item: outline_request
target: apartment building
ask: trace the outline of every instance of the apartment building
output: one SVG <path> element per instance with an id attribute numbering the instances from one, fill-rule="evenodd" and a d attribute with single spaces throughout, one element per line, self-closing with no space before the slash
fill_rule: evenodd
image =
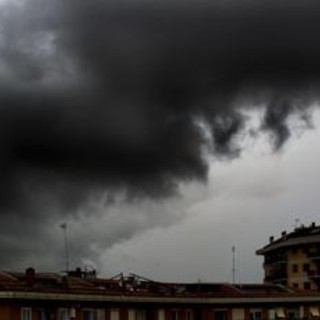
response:
<path id="1" fill-rule="evenodd" d="M 269 244 L 258 250 L 256 253 L 264 256 L 264 263 L 265 283 L 281 284 L 295 289 L 319 291 L 320 287 L 320 227 L 313 223 L 307 227 L 302 225 L 294 229 L 291 233 L 283 232 L 279 238 L 270 237 Z"/>
<path id="2" fill-rule="evenodd" d="M 275 284 L 251 284 L 233 285 L 226 283 L 169 283 L 157 282 L 134 275 L 126 277 L 122 275 L 108 279 L 98 278 L 95 272 L 89 272 L 78 269 L 63 275 L 52 273 L 45 273 L 37 272 L 30 267 L 24 272 L 0 272 L 0 320 L 7 320 L 247 320 L 306 319 L 320 319 L 320 292 L 291 290 Z"/>

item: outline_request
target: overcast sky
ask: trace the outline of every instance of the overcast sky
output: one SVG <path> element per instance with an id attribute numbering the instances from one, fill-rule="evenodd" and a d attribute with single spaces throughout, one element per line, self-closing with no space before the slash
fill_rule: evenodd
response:
<path id="1" fill-rule="evenodd" d="M 307 225 L 317 221 L 320 118 L 319 112 L 320 46 L 318 41 L 320 26 L 320 4 L 318 0 L 261 0 L 258 7 L 255 0 L 146 1 L 112 0 L 18 0 L 1 2 L 0 15 L 0 246 L 0 268 L 5 269 L 23 269 L 30 266 L 43 270 L 58 271 L 65 269 L 64 235 L 60 225 L 66 223 L 71 267 L 95 267 L 101 275 L 111 276 L 120 272 L 133 272 L 158 280 L 185 281 L 232 281 L 232 246 L 236 247 L 236 280 L 242 282 L 262 281 L 262 259 L 255 256 L 255 250 L 266 244 L 270 235 L 278 236 L 283 229 L 291 230 L 298 221 Z"/>
<path id="2" fill-rule="evenodd" d="M 319 170 L 320 152 L 319 146 L 320 132 L 320 115 L 317 111 L 314 118 L 314 128 L 297 135 L 289 141 L 282 152 L 274 154 L 263 138 L 253 143 L 247 143 L 248 147 L 241 157 L 232 161 L 211 161 L 208 186 L 191 185 L 185 192 L 183 201 L 187 203 L 180 220 L 170 226 L 151 229 L 137 235 L 128 241 L 115 245 L 104 253 L 103 261 L 107 270 L 115 273 L 119 270 L 132 271 L 162 280 L 194 281 L 200 279 L 204 281 L 232 281 L 232 245 L 236 246 L 236 280 L 240 282 L 261 282 L 263 277 L 262 267 L 263 259 L 255 255 L 255 250 L 267 244 L 271 235 L 279 237 L 283 230 L 292 231 L 297 224 L 309 225 L 314 221 L 319 225 L 319 202 L 320 174 Z"/>
<path id="3" fill-rule="evenodd" d="M 271 235 L 278 237 L 283 230 L 292 231 L 296 223 L 308 225 L 314 221 L 319 224 L 319 202 L 320 174 L 319 169 L 320 151 L 318 142 L 320 138 L 320 112 L 315 112 L 313 120 L 314 127 L 306 130 L 299 129 L 280 152 L 274 153 L 265 136 L 245 140 L 243 153 L 240 157 L 232 160 L 211 160 L 208 180 L 207 184 L 191 183 L 181 188 L 181 197 L 159 201 L 141 200 L 136 203 L 127 204 L 122 202 L 104 207 L 94 203 L 88 216 L 84 213 L 68 221 L 68 231 L 71 266 L 95 266 L 101 275 L 111 276 L 121 272 L 128 273 L 133 272 L 153 279 L 167 281 L 232 281 L 232 245 L 236 246 L 236 280 L 240 282 L 261 282 L 263 277 L 262 266 L 262 258 L 255 255 L 255 250 L 267 244 Z M 43 227 L 51 236 L 50 241 L 55 241 L 49 255 L 46 247 L 41 257 L 32 254 L 32 248 L 27 248 L 28 254 L 20 267 L 31 265 L 49 269 L 64 268 L 63 235 L 58 222 Z M 79 244 L 89 248 L 78 249 Z M 85 253 L 80 258 L 78 250 Z"/>

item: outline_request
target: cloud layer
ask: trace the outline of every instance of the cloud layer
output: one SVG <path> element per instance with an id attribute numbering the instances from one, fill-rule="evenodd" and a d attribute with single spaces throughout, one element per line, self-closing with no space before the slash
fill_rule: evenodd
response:
<path id="1" fill-rule="evenodd" d="M 44 227 L 52 220 L 66 219 L 83 211 L 92 198 L 122 192 L 126 199 L 161 198 L 176 194 L 180 183 L 196 180 L 206 181 L 208 167 L 206 155 L 210 151 L 217 156 L 235 157 L 240 151 L 234 139 L 246 125 L 246 118 L 242 112 L 259 107 L 264 114 L 259 129 L 271 133 L 275 148 L 280 148 L 290 135 L 288 120 L 292 113 L 306 119 L 311 104 L 318 98 L 318 85 L 320 72 L 318 31 L 320 27 L 320 5 L 318 1 L 262 1 L 258 4 L 254 1 L 190 1 L 186 2 L 130 1 L 31 0 L 2 5 L 0 17 L 0 192 L 0 209 L 7 222 L 2 231 L 4 248 L 19 247 L 14 239 L 21 234 L 21 219 L 26 240 L 36 231 L 42 238 Z M 111 200 L 107 197 L 106 206 Z"/>

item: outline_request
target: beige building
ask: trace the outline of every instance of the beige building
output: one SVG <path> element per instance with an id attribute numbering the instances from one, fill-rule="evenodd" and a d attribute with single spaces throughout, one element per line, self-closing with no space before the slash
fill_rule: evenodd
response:
<path id="1" fill-rule="evenodd" d="M 320 227 L 312 223 L 309 227 L 301 226 L 294 229 L 292 233 L 283 232 L 278 239 L 271 237 L 268 245 L 256 251 L 256 254 L 264 256 L 264 269 L 265 275 L 264 282 L 284 285 L 295 289 L 312 290 L 320 290 Z"/>

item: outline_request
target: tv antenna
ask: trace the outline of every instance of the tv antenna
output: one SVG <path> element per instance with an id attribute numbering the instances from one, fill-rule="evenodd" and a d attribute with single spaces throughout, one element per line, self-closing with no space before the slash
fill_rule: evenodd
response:
<path id="1" fill-rule="evenodd" d="M 69 251 L 68 244 L 67 227 L 67 223 L 63 222 L 60 226 L 63 230 L 64 236 L 65 254 L 65 262 L 66 272 L 70 271 L 69 270 Z"/>
<path id="2" fill-rule="evenodd" d="M 234 285 L 235 283 L 235 270 L 236 272 L 235 267 L 235 249 L 236 251 L 234 244 L 232 247 L 232 281 Z"/>

